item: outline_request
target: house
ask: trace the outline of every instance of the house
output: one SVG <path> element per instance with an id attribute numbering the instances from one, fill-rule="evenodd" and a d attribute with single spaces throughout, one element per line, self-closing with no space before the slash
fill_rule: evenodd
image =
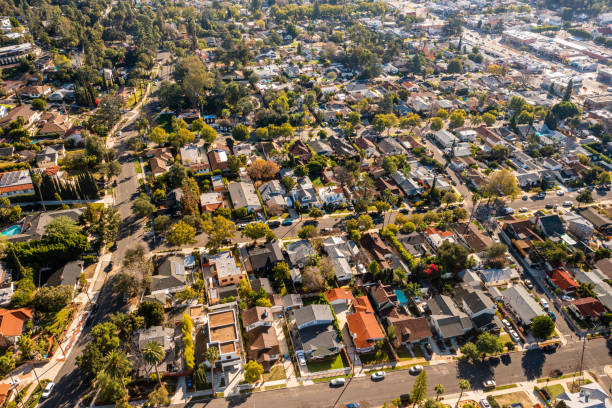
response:
<path id="1" fill-rule="evenodd" d="M 420 257 L 430 252 L 430 251 L 424 236 L 420 233 L 415 231 L 408 234 L 404 234 L 400 233 L 395 236 L 405 249 L 412 255 L 416 257 Z"/>
<path id="2" fill-rule="evenodd" d="M 307 306 L 297 309 L 292 312 L 296 327 L 298 344 L 294 344 L 294 350 L 303 352 L 307 360 L 314 360 L 329 357 L 337 354 L 342 350 L 343 346 L 338 334 L 333 326 L 334 318 L 330 307 L 326 304 L 312 304 Z"/>
<path id="3" fill-rule="evenodd" d="M 436 295 L 427 301 L 427 306 L 431 314 L 429 317 L 431 324 L 440 337 L 444 339 L 451 339 L 465 334 L 473 328 L 473 324 L 469 316 L 464 312 L 459 309 L 451 298 L 445 295 Z"/>
<path id="4" fill-rule="evenodd" d="M 396 171 L 392 176 L 393 181 L 395 182 L 407 197 L 413 197 L 421 194 L 424 192 L 424 188 L 422 185 L 410 178 L 406 177 L 402 171 Z"/>
<path id="5" fill-rule="evenodd" d="M 367 158 L 369 158 L 373 156 L 377 156 L 380 154 L 377 149 L 375 144 L 369 139 L 366 138 L 362 136 L 355 138 L 355 144 L 360 150 L 364 151 Z"/>
<path id="6" fill-rule="evenodd" d="M 382 315 L 389 313 L 393 309 L 399 304 L 395 290 L 389 285 L 385 285 L 379 282 L 377 284 L 369 287 L 368 288 L 369 293 L 371 298 L 378 313 Z"/>
<path id="7" fill-rule="evenodd" d="M 165 173 L 169 170 L 169 161 L 173 158 L 172 154 L 169 149 L 165 148 L 161 148 L 159 149 L 152 149 L 147 152 L 147 157 L 150 157 L 149 162 L 152 174 L 157 177 Z"/>
<path id="8" fill-rule="evenodd" d="M 340 236 L 331 236 L 322 241 L 322 247 L 325 253 L 332 258 L 338 257 L 342 257 L 347 258 L 351 260 L 358 255 L 360 251 L 356 244 L 352 240 L 348 240 L 346 237 Z"/>
<path id="9" fill-rule="evenodd" d="M 469 316 L 472 320 L 474 327 L 480 330 L 487 330 L 492 328 L 496 325 L 493 323 L 497 309 L 495 304 L 481 289 L 466 288 L 468 289 L 458 288 L 456 293 L 460 306 Z"/>
<path id="10" fill-rule="evenodd" d="M 279 262 L 284 260 L 280 240 L 268 241 L 263 247 L 254 247 L 248 251 L 248 262 L 244 263 L 249 273 L 256 272 L 268 271 Z"/>
<path id="11" fill-rule="evenodd" d="M 318 197 L 315 189 L 309 177 L 305 176 L 298 179 L 295 188 L 290 192 L 293 202 L 295 203 L 299 202 L 302 207 L 308 209 L 315 207 L 320 207 L 322 204 Z"/>
<path id="12" fill-rule="evenodd" d="M 607 277 L 600 271 L 596 269 L 589 272 L 580 272 L 575 274 L 576 281 L 582 283 L 591 284 L 594 286 L 594 290 L 597 295 L 597 297 L 607 309 L 612 310 L 612 287 L 606 283 Z"/>
<path id="13" fill-rule="evenodd" d="M 513 285 L 503 292 L 504 303 L 509 310 L 514 314 L 517 322 L 525 326 L 530 325 L 534 318 L 538 316 L 545 315 L 546 313 L 543 309 L 525 289 L 522 285 Z"/>
<path id="14" fill-rule="evenodd" d="M 202 173 L 209 172 L 211 169 L 206 155 L 202 154 L 203 148 L 196 145 L 192 143 L 187 145 L 180 148 L 181 163 L 185 166 L 190 168 L 196 173 Z"/>
<path id="15" fill-rule="evenodd" d="M 241 279 L 246 279 L 246 274 L 236 263 L 236 261 L 230 251 L 223 251 L 216 255 L 210 256 L 208 258 L 208 262 L 202 266 L 209 266 L 212 274 L 217 278 L 219 286 L 223 287 L 231 285 L 237 285 Z"/>
<path id="16" fill-rule="evenodd" d="M 338 205 L 342 204 L 346 202 L 346 198 L 343 193 L 342 187 L 332 186 L 325 186 L 327 187 L 322 187 L 318 189 L 318 195 L 321 201 L 325 205 Z"/>
<path id="17" fill-rule="evenodd" d="M 53 286 L 66 285 L 74 289 L 76 289 L 78 285 L 80 276 L 83 272 L 83 268 L 84 262 L 81 260 L 77 260 L 69 262 L 59 269 L 49 277 L 47 281 L 47 285 Z"/>
<path id="18" fill-rule="evenodd" d="M 270 367 L 278 360 L 281 354 L 280 350 L 280 346 L 273 323 L 273 313 L 271 308 L 255 306 L 242 312 L 242 324 L 247 334 L 247 356 L 249 360 L 254 360 L 260 363 L 264 367 L 264 371 L 269 371 Z"/>
<path id="19" fill-rule="evenodd" d="M 225 150 L 215 148 L 210 150 L 207 155 L 211 171 L 218 170 L 226 170 L 228 167 L 228 156 Z"/>
<path id="20" fill-rule="evenodd" d="M 41 118 L 43 122 L 42 126 L 38 132 L 38 136 L 46 137 L 56 135 L 63 136 L 74 126 L 68 116 L 57 113 L 48 112 L 44 114 Z"/>
<path id="21" fill-rule="evenodd" d="M 330 156 L 334 153 L 333 150 L 330 145 L 326 142 L 322 140 L 317 140 L 309 143 L 310 148 L 314 153 L 319 155 Z"/>
<path id="22" fill-rule="evenodd" d="M 309 162 L 312 157 L 312 153 L 307 145 L 303 141 L 299 140 L 289 147 L 288 153 L 297 158 L 301 161 L 305 163 Z"/>
<path id="23" fill-rule="evenodd" d="M 154 295 L 158 293 L 174 293 L 182 291 L 187 287 L 186 282 L 186 274 L 184 264 L 184 257 L 172 256 L 164 259 L 158 269 L 158 274 L 153 276 L 151 282 L 151 294 Z"/>
<path id="24" fill-rule="evenodd" d="M 595 229 L 592 223 L 581 216 L 573 212 L 567 212 L 563 218 L 567 226 L 567 231 L 572 233 L 573 235 L 582 240 L 589 240 L 592 236 Z"/>
<path id="25" fill-rule="evenodd" d="M 355 300 L 351 291 L 347 289 L 339 288 L 334 288 L 325 292 L 325 296 L 332 306 L 337 306 L 341 305 L 348 309 L 354 304 Z"/>
<path id="26" fill-rule="evenodd" d="M 427 318 L 423 317 L 414 317 L 401 312 L 399 308 L 395 308 L 386 318 L 387 323 L 395 328 L 395 332 L 398 339 L 401 344 L 406 345 L 413 344 L 428 339 L 433 335 Z"/>
<path id="27" fill-rule="evenodd" d="M 339 156 L 350 157 L 358 155 L 357 151 L 351 143 L 345 139 L 332 135 L 328 140 L 333 152 L 334 153 Z"/>
<path id="28" fill-rule="evenodd" d="M 581 216 L 587 220 L 600 232 L 607 235 L 612 232 L 612 221 L 606 216 L 599 213 L 596 208 L 588 207 L 579 212 Z"/>
<path id="29" fill-rule="evenodd" d="M 374 260 L 378 262 L 382 270 L 390 268 L 390 264 L 388 260 L 392 255 L 392 251 L 390 247 L 385 243 L 383 241 L 379 234 L 375 232 L 367 232 L 362 235 L 360 242 L 363 247 L 370 252 Z"/>
<path id="30" fill-rule="evenodd" d="M 44 85 L 35 85 L 31 86 L 27 86 L 20 89 L 19 93 L 22 98 L 27 98 L 31 99 L 38 98 L 43 98 L 47 96 L 52 93 L 52 89 L 48 86 Z"/>
<path id="31" fill-rule="evenodd" d="M 24 121 L 23 127 L 27 129 L 33 125 L 37 121 L 41 118 L 43 112 L 32 109 L 31 105 L 26 104 L 15 107 L 6 115 L 0 118 L 0 125 L 3 129 L 13 121 L 21 117 Z"/>
<path id="32" fill-rule="evenodd" d="M 563 223 L 559 215 L 555 214 L 550 215 L 546 215 L 537 217 L 536 225 L 542 232 L 546 237 L 550 237 L 559 236 L 565 233 Z"/>
<path id="33" fill-rule="evenodd" d="M 575 393 L 564 392 L 556 397 L 556 401 L 563 401 L 568 408 L 610 408 L 610 404 L 609 397 L 607 393 L 598 383 L 594 382 L 595 383 L 585 384 L 580 386 L 580 391 Z"/>
<path id="34" fill-rule="evenodd" d="M 444 149 L 450 148 L 454 144 L 458 143 L 458 139 L 453 134 L 446 130 L 442 129 L 434 133 L 434 140 L 436 141 L 437 145 Z"/>
<path id="35" fill-rule="evenodd" d="M 36 193 L 34 187 L 30 174 L 28 170 L 20 170 L 6 173 L 0 173 L 0 197 L 9 197 L 19 195 L 27 195 Z"/>
<path id="36" fill-rule="evenodd" d="M 367 295 L 363 295 L 355 298 L 354 304 L 353 304 L 355 311 L 359 312 L 374 313 L 374 309 L 371 304 L 369 300 Z"/>
<path id="37" fill-rule="evenodd" d="M 515 280 L 519 279 L 519 274 L 516 269 L 508 267 L 509 268 L 497 269 L 482 269 L 478 271 L 479 274 L 485 286 L 499 286 L 508 284 Z"/>
<path id="38" fill-rule="evenodd" d="M 273 288 L 269 279 L 265 277 L 257 277 L 259 278 L 255 278 L 250 282 L 252 290 L 256 292 L 260 292 L 263 289 L 268 295 L 272 295 L 275 293 L 274 292 Z"/>
<path id="39" fill-rule="evenodd" d="M 612 279 L 612 260 L 608 258 L 603 258 L 595 263 L 595 267 L 603 274 L 609 279 Z"/>
<path id="40" fill-rule="evenodd" d="M 33 309 L 30 307 L 21 307 L 23 308 L 8 310 L 10 309 L 0 309 L 0 346 L 5 348 L 14 343 L 22 333 L 25 325 L 29 321 L 33 320 Z"/>
<path id="41" fill-rule="evenodd" d="M 304 264 L 308 262 L 316 253 L 314 249 L 308 240 L 300 240 L 293 242 L 286 245 L 286 251 L 291 265 L 300 267 Z"/>
<path id="42" fill-rule="evenodd" d="M 212 346 L 218 349 L 219 358 L 214 364 L 221 367 L 222 371 L 239 369 L 245 362 L 243 358 L 243 353 L 241 344 L 240 333 L 235 303 L 227 303 L 209 307 L 208 322 L 206 326 L 200 330 L 197 330 L 195 345 L 204 344 L 203 348 L 197 350 L 197 361 L 199 364 L 203 363 L 210 367 L 210 363 L 205 359 L 206 350 Z"/>
<path id="43" fill-rule="evenodd" d="M 378 147 L 382 154 L 386 156 L 392 156 L 404 154 L 406 153 L 406 151 L 399 142 L 395 139 L 390 137 L 382 138 L 378 143 Z"/>
<path id="44" fill-rule="evenodd" d="M 547 277 L 550 283 L 556 288 L 560 290 L 565 294 L 574 293 L 578 287 L 578 283 L 563 269 L 556 269 L 549 272 Z"/>
<path id="45" fill-rule="evenodd" d="M 296 294 L 287 294 L 281 298 L 282 304 L 283 304 L 284 310 L 288 311 L 296 309 L 303 307 L 303 302 L 300 295 Z"/>
<path id="46" fill-rule="evenodd" d="M 0 406 L 4 406 L 11 397 L 13 390 L 14 389 L 12 384 L 8 383 L 0 383 Z"/>
<path id="47" fill-rule="evenodd" d="M 367 353 L 373 351 L 377 341 L 384 339 L 384 335 L 380 327 L 374 314 L 362 312 L 357 312 L 346 316 L 348 330 L 358 353 Z"/>
<path id="48" fill-rule="evenodd" d="M 492 246 L 494 242 L 490 237 L 479 229 L 478 226 L 473 223 L 468 223 L 460 225 L 456 228 L 456 231 L 459 236 L 467 245 L 471 249 L 476 253 L 480 253 L 484 251 L 488 248 Z"/>
<path id="49" fill-rule="evenodd" d="M 601 315 L 606 312 L 606 309 L 602 303 L 598 299 L 591 297 L 584 297 L 586 298 L 581 298 L 568 302 L 568 308 L 579 318 L 583 320 L 587 320 L 595 321 L 599 320 Z"/>
<path id="50" fill-rule="evenodd" d="M 259 212 L 262 209 L 260 201 L 253 184 L 250 182 L 239 181 L 241 182 L 232 182 L 228 184 L 228 189 L 232 203 L 235 208 L 246 208 L 249 213 Z"/>
<path id="51" fill-rule="evenodd" d="M 428 227 L 424 232 L 425 238 L 435 251 L 446 241 L 453 242 L 451 243 L 456 243 L 455 237 L 453 232 L 449 231 L 443 231 L 438 229 L 434 227 Z"/>
<path id="52" fill-rule="evenodd" d="M 267 209 L 270 209 L 280 211 L 287 209 L 288 205 L 285 196 L 286 192 L 285 189 L 279 180 L 271 180 L 261 185 L 258 190 Z"/>
<path id="53" fill-rule="evenodd" d="M 137 331 L 135 335 L 138 347 L 141 352 L 146 347 L 148 343 L 154 341 L 158 343 L 162 346 L 165 353 L 164 359 L 160 363 L 157 368 L 161 374 L 179 371 L 179 368 L 175 362 L 177 355 L 175 351 L 174 329 L 161 326 L 151 326 L 151 327 Z M 151 368 L 143 364 L 138 370 L 140 376 L 146 376 Z"/>
<path id="54" fill-rule="evenodd" d="M 218 209 L 225 207 L 225 202 L 223 201 L 223 197 L 221 193 L 217 192 L 209 192 L 207 193 L 202 193 L 200 196 L 200 203 L 202 212 L 213 212 Z"/>

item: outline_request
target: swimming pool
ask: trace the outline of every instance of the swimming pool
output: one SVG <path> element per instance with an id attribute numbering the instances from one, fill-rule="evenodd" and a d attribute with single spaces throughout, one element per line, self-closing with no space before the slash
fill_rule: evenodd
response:
<path id="1" fill-rule="evenodd" d="M 5 236 L 10 236 L 18 234 L 21 232 L 21 226 L 19 225 L 14 225 L 0 232 L 0 235 Z"/>
<path id="2" fill-rule="evenodd" d="M 396 295 L 399 303 L 403 305 L 408 304 L 408 299 L 405 294 L 402 290 L 396 289 L 395 292 Z"/>

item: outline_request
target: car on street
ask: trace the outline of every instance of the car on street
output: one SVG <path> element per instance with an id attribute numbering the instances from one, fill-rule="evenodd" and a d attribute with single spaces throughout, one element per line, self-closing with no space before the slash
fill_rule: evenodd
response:
<path id="1" fill-rule="evenodd" d="M 549 203 L 548 202 L 545 206 L 546 209 L 551 209 L 553 208 L 553 204 Z"/>
<path id="2" fill-rule="evenodd" d="M 487 380 L 483 382 L 483 388 L 486 389 L 495 388 L 496 386 L 496 382 L 493 380 Z"/>
<path id="3" fill-rule="evenodd" d="M 562 196 L 564 195 L 564 191 L 562 190 L 557 190 L 556 192 L 557 196 Z"/>
<path id="4" fill-rule="evenodd" d="M 527 199 L 528 201 L 528 196 L 527 195 L 523 195 L 522 198 L 522 200 L 526 201 Z"/>
<path id="5" fill-rule="evenodd" d="M 270 221 L 268 224 L 270 228 L 277 228 L 281 225 L 280 221 Z"/>
<path id="6" fill-rule="evenodd" d="M 412 375 L 416 375 L 423 371 L 423 366 L 421 365 L 415 365 L 409 368 L 409 373 Z"/>
<path id="7" fill-rule="evenodd" d="M 491 406 L 487 399 L 481 399 L 479 402 L 480 407 L 483 408 L 491 408 Z"/>
<path id="8" fill-rule="evenodd" d="M 546 195 L 546 193 L 544 192 L 540 192 L 537 196 L 538 199 L 545 199 Z"/>
<path id="9" fill-rule="evenodd" d="M 545 300 L 547 299 L 541 298 L 540 301 L 541 306 L 545 309 L 548 310 L 549 306 L 548 302 Z"/>
<path id="10" fill-rule="evenodd" d="M 346 382 L 346 379 L 342 377 L 338 378 L 335 378 L 330 381 L 330 386 L 335 387 L 337 387 L 344 386 Z"/>
<path id="11" fill-rule="evenodd" d="M 530 290 L 534 288 L 534 286 L 530 279 L 525 279 L 524 282 L 525 286 L 529 289 L 530 289 Z"/>
<path id="12" fill-rule="evenodd" d="M 563 204 L 564 207 L 570 207 L 574 204 L 570 201 L 565 201 Z"/>
<path id="13" fill-rule="evenodd" d="M 283 220 L 281 224 L 284 226 L 287 226 L 292 225 L 293 221 L 292 219 L 286 218 L 288 219 Z"/>
<path id="14" fill-rule="evenodd" d="M 510 322 L 506 319 L 502 319 L 502 323 L 507 327 L 511 327 L 511 326 Z"/>
<path id="15" fill-rule="evenodd" d="M 51 394 L 55 386 L 55 383 L 51 382 L 47 384 L 42 393 L 41 397 L 44 398 L 48 398 Z"/>
<path id="16" fill-rule="evenodd" d="M 346 405 L 346 408 L 359 408 L 361 407 L 360 403 L 356 402 L 354 403 L 350 403 Z"/>
<path id="17" fill-rule="evenodd" d="M 548 315 L 550 316 L 553 321 L 556 321 L 556 317 L 554 313 L 552 311 L 548 311 Z"/>
<path id="18" fill-rule="evenodd" d="M 513 208 L 509 207 L 505 207 L 503 210 L 503 214 L 505 215 L 509 215 L 514 214 L 515 210 Z"/>
<path id="19" fill-rule="evenodd" d="M 520 209 L 519 207 L 519 212 L 527 212 L 528 210 L 528 208 L 526 207 L 521 207 Z"/>
<path id="20" fill-rule="evenodd" d="M 373 373 L 370 375 L 372 381 L 379 381 L 383 380 L 386 376 L 386 373 L 383 371 L 377 371 Z"/>

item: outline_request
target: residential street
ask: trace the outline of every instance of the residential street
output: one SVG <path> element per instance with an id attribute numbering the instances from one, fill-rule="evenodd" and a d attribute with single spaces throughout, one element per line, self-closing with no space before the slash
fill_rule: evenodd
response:
<path id="1" fill-rule="evenodd" d="M 359 402 L 362 407 L 375 407 L 411 391 L 415 377 L 410 375 L 408 371 L 387 372 L 387 378 L 380 382 L 372 382 L 369 377 L 355 377 L 343 388 L 330 388 L 328 383 L 321 383 L 310 386 L 284 389 L 244 395 L 229 399 L 219 399 L 208 402 L 173 406 L 222 408 L 220 407 L 248 407 L 252 408 L 277 406 L 281 401 L 284 408 L 317 408 L 342 407 L 351 402 Z M 558 369 L 567 374 L 578 371 L 582 346 L 582 342 L 575 342 L 564 347 L 554 354 L 545 354 L 539 350 L 511 353 L 511 362 L 500 361 L 495 367 L 486 363 L 475 365 L 462 362 L 454 362 L 426 367 L 428 382 L 428 396 L 435 396 L 434 384 L 443 384 L 447 395 L 459 392 L 458 377 L 470 380 L 472 389 L 481 389 L 482 381 L 494 378 L 499 386 L 549 376 L 553 370 Z M 603 339 L 596 339 L 587 343 L 584 359 L 585 370 L 594 371 L 598 375 L 603 373 L 603 366 L 612 363 L 612 343 Z M 610 388 L 609 379 L 602 378 L 603 388 Z"/>

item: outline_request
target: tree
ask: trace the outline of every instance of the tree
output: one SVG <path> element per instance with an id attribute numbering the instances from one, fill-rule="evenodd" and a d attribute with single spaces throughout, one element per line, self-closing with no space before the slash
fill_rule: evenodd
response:
<path id="1" fill-rule="evenodd" d="M 443 267 L 445 272 L 455 273 L 465 269 L 468 265 L 469 258 L 468 257 L 469 253 L 465 247 L 459 244 L 446 240 L 439 247 L 436 256 L 439 264 Z"/>
<path id="2" fill-rule="evenodd" d="M 322 210 L 316 207 L 314 207 L 309 211 L 309 215 L 314 218 L 319 218 L 323 216 L 324 214 Z"/>
<path id="3" fill-rule="evenodd" d="M 397 171 L 398 167 L 397 166 L 396 159 L 392 156 L 385 156 L 383 159 L 382 167 L 388 175 L 392 175 L 393 174 Z"/>
<path id="4" fill-rule="evenodd" d="M 119 347 L 120 339 L 117 335 L 118 329 L 116 325 L 111 322 L 105 322 L 97 325 L 92 328 L 90 341 L 87 344 L 81 355 L 77 357 L 77 364 L 80 368 L 89 372 L 95 375 L 102 369 L 103 365 L 104 356 L 108 355 L 111 351 L 115 350 Z"/>
<path id="5" fill-rule="evenodd" d="M 378 213 L 381 214 L 391 209 L 391 205 L 389 202 L 380 200 L 378 200 L 374 203 Z"/>
<path id="6" fill-rule="evenodd" d="M 158 366 L 164 361 L 165 357 L 165 352 L 162 344 L 157 341 L 149 341 L 141 351 L 142 352 L 143 360 L 149 365 L 154 367 L 160 388 L 163 387 L 159 370 Z"/>
<path id="7" fill-rule="evenodd" d="M 256 159 L 251 165 L 248 170 L 249 176 L 254 180 L 268 180 L 274 178 L 278 174 L 279 170 L 279 166 L 275 163 L 271 161 L 267 161 L 262 159 Z"/>
<path id="8" fill-rule="evenodd" d="M 296 185 L 296 181 L 292 177 L 288 176 L 284 176 L 281 180 L 281 183 L 287 192 L 291 191 L 295 186 Z"/>
<path id="9" fill-rule="evenodd" d="M 453 58 L 448 64 L 447 69 L 447 73 L 462 73 L 463 71 L 463 65 L 460 59 L 456 58 Z"/>
<path id="10" fill-rule="evenodd" d="M 498 337 L 488 332 L 482 332 L 478 337 L 475 344 L 478 350 L 483 356 L 493 354 L 499 353 L 503 351 L 504 347 Z"/>
<path id="11" fill-rule="evenodd" d="M 565 102 L 569 102 L 571 98 L 573 89 L 573 79 L 570 79 L 567 86 L 566 86 L 564 94 L 562 101 Z"/>
<path id="12" fill-rule="evenodd" d="M 497 161 L 504 161 L 508 156 L 509 158 L 509 149 L 507 146 L 503 145 L 496 145 L 491 148 L 491 149 L 489 153 L 490 158 Z"/>
<path id="13" fill-rule="evenodd" d="M 216 130 L 207 124 L 204 124 L 201 130 L 200 131 L 200 136 L 203 141 L 207 144 L 211 144 L 216 140 L 218 135 Z"/>
<path id="14" fill-rule="evenodd" d="M 302 282 L 305 289 L 311 292 L 324 290 L 325 286 L 325 278 L 321 272 L 321 270 L 315 266 L 309 265 L 304 270 L 302 274 Z"/>
<path id="15" fill-rule="evenodd" d="M 487 177 L 485 190 L 493 197 L 504 197 L 508 196 L 515 197 L 519 190 L 517 179 L 508 169 L 502 169 L 504 170 L 499 170 L 492 173 Z"/>
<path id="16" fill-rule="evenodd" d="M 15 367 L 15 359 L 13 353 L 5 353 L 4 355 L 0 356 L 0 374 L 3 378 L 5 376 L 12 371 Z"/>
<path id="17" fill-rule="evenodd" d="M 533 320 L 530 327 L 532 332 L 537 339 L 544 340 L 550 337 L 553 333 L 555 329 L 555 324 L 551 317 L 548 314 L 544 315 L 536 316 Z"/>
<path id="18" fill-rule="evenodd" d="M 225 217 L 218 215 L 203 223 L 203 229 L 208 235 L 208 242 L 206 246 L 214 250 L 219 249 L 225 240 L 232 239 L 234 236 L 236 229 L 235 223 Z"/>
<path id="19" fill-rule="evenodd" d="M 139 218 L 143 218 L 148 216 L 152 214 L 156 209 L 155 205 L 151 203 L 150 198 L 144 194 L 143 194 L 133 202 L 132 206 L 132 210 L 135 215 Z"/>
<path id="20" fill-rule="evenodd" d="M 443 394 L 444 394 L 445 390 L 444 386 L 441 384 L 436 384 L 434 387 L 436 394 L 436 401 L 438 401 L 440 396 Z"/>
<path id="21" fill-rule="evenodd" d="M 170 217 L 166 215 L 160 215 L 156 217 L 155 218 L 153 222 L 154 230 L 154 231 L 159 234 L 163 234 L 163 233 L 167 232 L 172 224 L 172 221 Z"/>
<path id="22" fill-rule="evenodd" d="M 211 346 L 206 350 L 205 357 L 206 359 L 210 365 L 211 375 L 210 373 L 210 378 L 212 389 L 212 394 L 214 397 L 215 393 L 214 372 L 214 367 L 216 363 L 216 362 L 219 358 L 219 351 L 215 346 Z"/>
<path id="23" fill-rule="evenodd" d="M 58 216 L 60 217 L 53 218 L 53 220 L 45 226 L 45 230 L 47 234 L 61 234 L 63 235 L 81 233 L 81 227 L 76 224 L 75 220 L 69 217 L 65 216 Z"/>
<path id="24" fill-rule="evenodd" d="M 413 403 L 413 407 L 420 403 L 424 400 L 426 396 L 427 386 L 427 377 L 426 372 L 424 369 L 417 377 L 413 386 L 411 395 L 411 399 Z"/>
<path id="25" fill-rule="evenodd" d="M 556 130 L 558 126 L 558 118 L 550 109 L 546 114 L 544 121 L 545 125 L 551 130 Z"/>
<path id="26" fill-rule="evenodd" d="M 242 232 L 242 237 L 247 237 L 253 240 L 256 240 L 263 237 L 274 238 L 275 236 L 271 229 L 270 229 L 269 225 L 263 222 L 255 222 L 245 226 Z"/>
<path id="27" fill-rule="evenodd" d="M 107 374 L 112 378 L 121 382 L 123 388 L 127 393 L 125 378 L 128 377 L 132 369 L 132 361 L 128 359 L 126 355 L 122 352 L 117 350 L 113 350 L 106 357 L 103 366 L 103 371 Z"/>
<path id="28" fill-rule="evenodd" d="M 278 263 L 272 268 L 272 272 L 274 280 L 274 281 L 278 283 L 283 282 L 290 279 L 290 269 L 287 263 L 283 261 L 282 261 Z"/>
<path id="29" fill-rule="evenodd" d="M 456 109 L 449 117 L 450 125 L 453 129 L 454 128 L 460 127 L 464 125 L 466 116 L 466 112 L 465 111 L 461 109 Z"/>
<path id="30" fill-rule="evenodd" d="M 507 252 L 508 249 L 506 245 L 502 243 L 496 243 L 491 246 L 485 250 L 484 255 L 485 258 L 490 261 L 493 260 L 503 257 L 504 257 Z"/>
<path id="31" fill-rule="evenodd" d="M 560 120 L 564 120 L 568 118 L 576 116 L 581 114 L 580 110 L 574 103 L 567 101 L 561 102 L 553 106 L 552 113 Z"/>
<path id="32" fill-rule="evenodd" d="M 164 128 L 157 126 L 151 130 L 148 136 L 151 141 L 158 145 L 162 145 L 166 143 L 168 140 L 168 135 Z"/>
<path id="33" fill-rule="evenodd" d="M 444 125 L 444 124 L 443 120 L 439 117 L 435 117 L 431 119 L 431 121 L 430 126 L 433 131 L 438 131 L 442 129 Z"/>
<path id="34" fill-rule="evenodd" d="M 256 361 L 250 359 L 244 367 L 244 377 L 247 382 L 252 384 L 260 380 L 264 370 L 262 365 Z"/>
<path id="35" fill-rule="evenodd" d="M 169 405 L 171 402 L 168 391 L 165 386 L 161 385 L 158 387 L 148 395 L 149 400 L 149 404 L 155 407 L 159 407 L 165 405 Z"/>
<path id="36" fill-rule="evenodd" d="M 488 126 L 492 126 L 496 122 L 497 118 L 492 114 L 488 112 L 485 112 L 481 117 L 482 121 Z"/>
<path id="37" fill-rule="evenodd" d="M 157 326 L 162 325 L 164 321 L 165 315 L 164 307 L 160 303 L 146 300 L 139 304 L 137 311 L 138 315 L 142 316 L 146 327 Z"/>
<path id="38" fill-rule="evenodd" d="M 250 133 L 249 129 L 246 125 L 242 124 L 237 124 L 232 130 L 232 136 L 235 140 L 244 141 L 248 139 Z"/>
<path id="39" fill-rule="evenodd" d="M 416 282 L 408 282 L 406 285 L 406 291 L 411 298 L 420 297 L 422 294 L 422 292 L 420 284 Z"/>
<path id="40" fill-rule="evenodd" d="M 461 353 L 469 360 L 473 361 L 477 361 L 480 357 L 480 352 L 475 344 L 471 342 L 469 342 L 465 344 L 460 348 Z"/>
<path id="41" fill-rule="evenodd" d="M 29 334 L 25 333 L 22 333 L 17 340 L 17 347 L 21 355 L 21 360 L 28 360 L 32 358 L 35 345 L 31 338 Z"/>
<path id="42" fill-rule="evenodd" d="M 579 297 L 582 298 L 590 297 L 594 298 L 598 297 L 594 289 L 595 288 L 594 284 L 590 283 L 580 282 L 578 287 L 576 288 L 576 292 Z"/>
<path id="43" fill-rule="evenodd" d="M 61 285 L 57 286 L 45 286 L 39 289 L 34 296 L 33 303 L 38 312 L 47 313 L 56 313 L 68 305 L 72 299 L 74 294 L 74 291 L 72 287 L 68 285 Z"/>
<path id="44" fill-rule="evenodd" d="M 588 189 L 584 189 L 581 193 L 579 193 L 575 200 L 581 203 L 590 203 L 594 202 L 591 191 Z"/>
<path id="45" fill-rule="evenodd" d="M 461 391 L 460 394 L 459 398 L 457 402 L 456 407 L 458 406 L 464 392 L 465 391 L 470 389 L 470 384 L 467 380 L 463 379 L 461 379 L 458 384 Z"/>
<path id="46" fill-rule="evenodd" d="M 47 104 L 45 100 L 38 98 L 36 98 L 31 101 L 32 108 L 36 110 L 42 111 L 46 110 Z"/>
<path id="47" fill-rule="evenodd" d="M 303 239 L 307 239 L 312 238 L 318 235 L 318 228 L 313 225 L 305 225 L 305 226 L 301 228 L 298 232 L 298 236 Z"/>
<path id="48" fill-rule="evenodd" d="M 173 245 L 178 246 L 194 242 L 194 238 L 196 234 L 196 229 L 182 220 L 179 220 L 178 222 L 170 227 L 167 238 L 168 242 Z"/>
<path id="49" fill-rule="evenodd" d="M 37 186 L 37 190 L 40 202 L 43 208 L 43 211 L 46 212 L 46 210 L 40 187 L 42 183 L 42 177 L 39 173 L 35 172 L 30 172 L 32 183 Z"/>
<path id="50" fill-rule="evenodd" d="M 398 119 L 395 115 L 391 113 L 392 114 L 380 114 L 376 115 L 373 121 L 373 126 L 376 131 L 382 133 L 384 130 L 389 129 L 394 126 L 398 123 Z"/>

